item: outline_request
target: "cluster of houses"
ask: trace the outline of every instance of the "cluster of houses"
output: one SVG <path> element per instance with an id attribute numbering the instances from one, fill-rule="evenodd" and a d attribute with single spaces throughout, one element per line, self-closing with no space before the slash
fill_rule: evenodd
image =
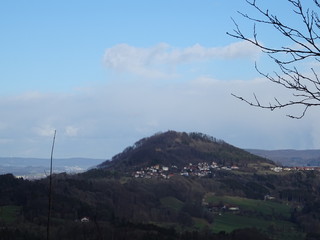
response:
<path id="1" fill-rule="evenodd" d="M 231 166 L 220 166 L 215 162 L 210 163 L 204 162 L 200 162 L 202 163 L 194 164 L 190 163 L 186 166 L 181 169 L 174 165 L 170 167 L 166 166 L 163 166 L 159 164 L 149 167 L 142 168 L 142 169 L 133 173 L 132 176 L 136 178 L 162 178 L 167 179 L 175 175 L 190 176 L 203 177 L 207 176 L 211 174 L 216 170 L 227 170 L 225 171 L 239 170 L 239 167 L 235 165 Z M 285 171 L 320 171 L 320 167 L 284 167 L 277 166 L 269 169 L 277 173 Z"/>
<path id="2" fill-rule="evenodd" d="M 170 167 L 158 165 L 150 166 L 152 167 L 147 167 L 133 173 L 134 178 L 154 178 L 154 177 L 167 179 L 175 175 L 190 176 L 204 177 L 207 176 L 212 173 L 213 170 L 226 170 L 230 171 L 233 170 L 237 170 L 240 168 L 236 166 L 227 167 L 225 166 L 219 166 L 215 161 L 210 164 L 206 162 L 200 162 L 202 163 L 194 164 L 190 163 L 186 166 L 181 169 L 178 169 L 178 167 L 174 165 Z"/>
<path id="3" fill-rule="evenodd" d="M 194 165 L 190 163 L 181 170 L 180 175 L 187 176 L 194 176 L 203 177 L 207 176 L 212 173 L 212 170 L 229 170 L 227 171 L 233 170 L 237 170 L 240 168 L 236 166 L 227 167 L 225 166 L 220 166 L 215 162 L 213 162 L 209 165 L 208 163 L 204 162 L 200 163 L 196 164 L 198 165 Z"/>
<path id="4" fill-rule="evenodd" d="M 158 178 L 160 177 L 165 179 L 170 178 L 170 176 L 173 174 L 169 172 L 169 167 L 159 165 L 159 164 L 153 166 L 144 168 L 139 171 L 134 172 L 133 176 L 136 178 L 152 178 L 156 177 Z M 173 165 L 171 168 L 177 168 L 177 167 Z"/>
<path id="5" fill-rule="evenodd" d="M 278 173 L 285 171 L 316 171 L 314 170 L 320 171 L 320 167 L 281 167 L 277 166 L 279 167 L 274 167 L 270 168 L 270 170 L 275 172 Z"/>

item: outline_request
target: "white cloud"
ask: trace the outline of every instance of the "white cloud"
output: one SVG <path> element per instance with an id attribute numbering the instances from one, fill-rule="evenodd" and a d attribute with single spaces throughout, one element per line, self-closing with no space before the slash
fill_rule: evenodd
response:
<path id="1" fill-rule="evenodd" d="M 237 42 L 221 48 L 213 49 L 212 50 L 214 56 L 215 54 L 217 58 L 218 57 L 225 59 L 245 58 L 256 59 L 258 58 L 261 52 L 261 50 L 246 41 L 240 41 L 242 42 Z"/>
<path id="2" fill-rule="evenodd" d="M 104 57 L 104 63 L 107 68 L 122 72 L 127 72 L 146 77 L 161 78 L 165 78 L 176 77 L 175 67 L 182 64 L 213 59 L 230 59 L 243 58 L 254 59 L 258 57 L 260 50 L 253 46 L 253 45 L 246 42 L 237 42 L 223 47 L 207 48 L 197 44 L 183 49 L 175 48 L 165 43 L 161 43 L 149 48 L 140 48 L 128 45 L 129 44 L 118 44 L 106 50 Z"/>
<path id="3" fill-rule="evenodd" d="M 44 137 L 49 137 L 54 135 L 54 132 L 55 130 L 52 126 L 48 125 L 44 125 L 46 126 L 35 127 L 34 129 L 37 135 Z"/>

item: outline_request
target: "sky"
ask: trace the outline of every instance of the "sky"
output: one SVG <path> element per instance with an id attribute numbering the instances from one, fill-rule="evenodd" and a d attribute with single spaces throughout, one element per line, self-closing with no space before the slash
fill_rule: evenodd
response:
<path id="1" fill-rule="evenodd" d="M 91 1 L 79 0 L 31 1 L 14 0 L 0 2 L 0 117 L 0 157 L 50 157 L 53 132 L 57 131 L 54 156 L 58 158 L 81 157 L 108 159 L 142 138 L 170 130 L 185 132 L 202 132 L 241 148 L 278 149 L 320 149 L 319 109 L 314 108 L 301 120 L 290 119 L 285 115 L 300 112 L 297 108 L 272 111 L 253 108 L 233 97 L 232 93 L 250 98 L 254 93 L 267 102 L 276 96 L 286 100 L 289 96 L 282 89 L 272 84 L 258 74 L 254 66 L 256 62 L 265 72 L 274 71 L 274 67 L 268 57 L 254 46 L 229 36 L 225 32 L 232 32 L 235 27 L 232 18 L 241 26 L 244 32 L 251 34 L 253 27 L 252 22 L 244 20 L 236 11 L 256 15 L 255 11 L 243 0 L 224 1 L 220 0 L 168 0 L 158 1 L 136 0 L 97 0 Z M 286 1 L 269 0 L 266 5 L 291 23 L 296 24 L 294 14 L 288 10 Z M 261 28 L 259 35 L 265 44 L 287 44 L 272 29 Z"/>

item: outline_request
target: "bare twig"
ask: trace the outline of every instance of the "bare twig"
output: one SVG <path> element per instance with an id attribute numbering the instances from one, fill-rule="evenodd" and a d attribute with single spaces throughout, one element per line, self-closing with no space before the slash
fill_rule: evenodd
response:
<path id="1" fill-rule="evenodd" d="M 310 68 L 310 74 L 303 73 L 294 65 L 302 61 L 311 60 L 319 63 L 320 50 L 319 46 L 320 38 L 320 19 L 316 11 L 309 9 L 304 9 L 301 0 L 287 0 L 292 6 L 294 14 L 299 18 L 302 23 L 302 27 L 291 26 L 283 21 L 277 16 L 272 14 L 268 9 L 265 10 L 260 7 L 255 0 L 246 0 L 246 2 L 260 14 L 261 18 L 255 18 L 243 13 L 239 12 L 241 16 L 253 22 L 253 33 L 252 37 L 246 36 L 242 31 L 236 21 L 232 18 L 235 28 L 232 33 L 227 32 L 227 34 L 235 38 L 246 41 L 258 47 L 272 59 L 278 65 L 280 72 L 275 72 L 271 75 L 262 71 L 255 65 L 257 72 L 272 82 L 282 87 L 287 90 L 295 92 L 292 96 L 292 99 L 286 102 L 280 102 L 278 98 L 274 98 L 274 103 L 264 104 L 260 102 L 255 94 L 253 102 L 242 97 L 232 93 L 232 95 L 252 106 L 273 110 L 296 105 L 301 105 L 305 107 L 300 116 L 286 115 L 289 117 L 297 119 L 304 117 L 308 109 L 315 106 L 320 106 L 320 81 L 317 73 L 314 68 Z M 275 47 L 262 44 L 258 37 L 258 33 L 257 26 L 266 25 L 271 26 L 287 40 L 292 42 L 291 46 L 285 46 Z M 320 11 L 320 4 L 318 0 L 313 0 L 315 9 Z"/>

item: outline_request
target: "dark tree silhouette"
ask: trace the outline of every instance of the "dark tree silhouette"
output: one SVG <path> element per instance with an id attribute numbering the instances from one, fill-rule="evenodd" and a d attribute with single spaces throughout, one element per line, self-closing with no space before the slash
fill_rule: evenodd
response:
<path id="1" fill-rule="evenodd" d="M 256 18 L 244 13 L 239 12 L 240 15 L 254 23 L 253 27 L 252 36 L 245 35 L 237 22 L 233 20 L 235 27 L 231 33 L 227 32 L 228 35 L 238 39 L 244 40 L 258 47 L 274 61 L 278 65 L 278 70 L 273 72 L 273 74 L 265 73 L 260 70 L 255 63 L 255 67 L 260 74 L 292 94 L 291 100 L 282 102 L 279 98 L 275 97 L 273 102 L 267 104 L 261 103 L 255 93 L 253 100 L 249 100 L 241 96 L 233 94 L 232 95 L 252 106 L 272 110 L 284 108 L 292 106 L 302 106 L 301 114 L 297 115 L 288 115 L 289 117 L 298 119 L 302 118 L 310 107 L 320 106 L 320 79 L 316 69 L 310 67 L 309 72 L 304 72 L 299 68 L 299 64 L 313 61 L 319 64 L 320 48 L 320 19 L 318 15 L 320 8 L 320 4 L 318 0 L 303 2 L 299 0 L 287 0 L 291 7 L 294 15 L 302 24 L 296 24 L 287 22 L 285 18 L 271 13 L 270 10 L 262 8 L 256 0 L 245 0 L 249 5 L 255 9 L 260 17 Z M 270 26 L 274 28 L 275 33 L 280 33 L 284 40 L 288 40 L 292 43 L 288 46 L 272 46 L 264 45 L 258 35 L 258 27 L 267 27 Z M 311 4 L 306 7 L 307 2 Z M 283 9 L 283 11 L 288 11 L 288 9 Z M 283 44 L 282 40 L 279 45 Z"/>

